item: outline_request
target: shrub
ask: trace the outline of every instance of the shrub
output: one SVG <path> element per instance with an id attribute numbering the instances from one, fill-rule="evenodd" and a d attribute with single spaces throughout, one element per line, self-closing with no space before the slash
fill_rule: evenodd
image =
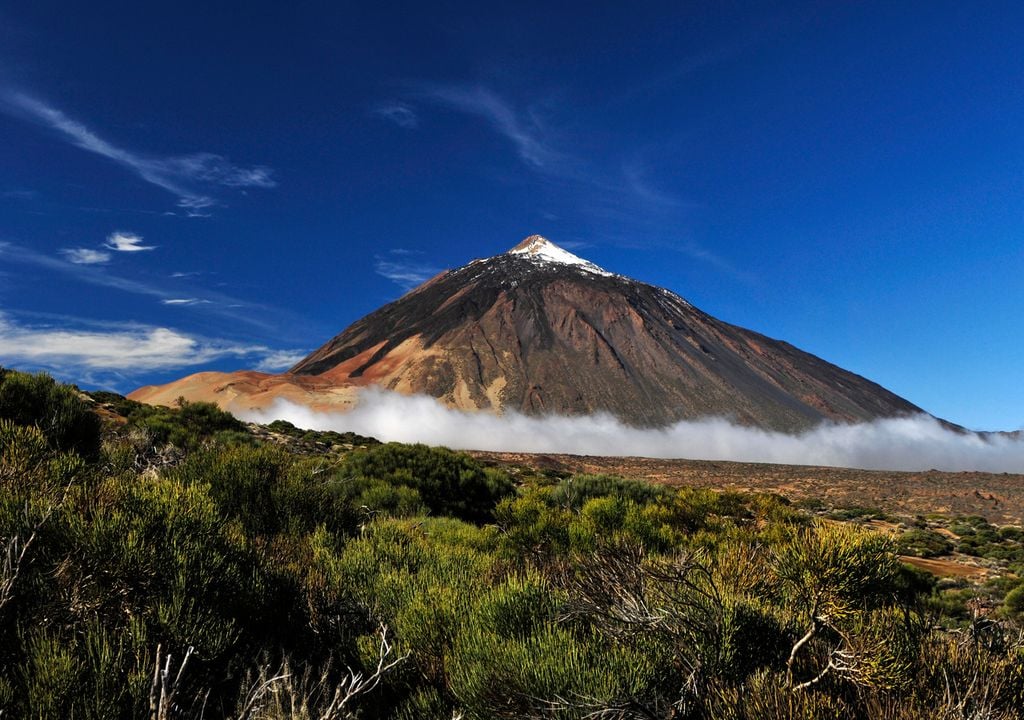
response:
<path id="1" fill-rule="evenodd" d="M 0 368 L 0 418 L 7 419 L 18 425 L 30 425 L 38 427 L 43 433 L 51 447 L 61 450 L 72 451 L 91 459 L 98 455 L 101 437 L 101 422 L 88 403 L 74 387 L 57 383 L 48 374 L 29 374 Z"/>
<path id="2" fill-rule="evenodd" d="M 243 433 L 245 425 L 232 415 L 211 403 L 182 401 L 176 408 L 135 404 L 128 416 L 129 426 L 141 428 L 149 435 L 151 442 L 158 445 L 171 444 L 184 449 L 197 449 L 207 440 L 215 439 L 223 442 L 250 443 L 251 438 Z"/>
<path id="3" fill-rule="evenodd" d="M 1011 616 L 1018 617 L 1024 616 L 1024 584 L 1021 584 L 1007 594 L 1004 600 L 1004 608 Z"/>
<path id="4" fill-rule="evenodd" d="M 897 540 L 897 548 L 901 554 L 924 558 L 931 558 L 949 554 L 953 549 L 953 544 L 948 538 L 936 532 L 924 529 L 914 529 L 901 534 Z"/>
<path id="5" fill-rule="evenodd" d="M 430 512 L 439 515 L 448 515 L 475 522 L 485 522 L 492 519 L 494 509 L 499 501 L 513 492 L 513 486 L 509 477 L 501 471 L 484 468 L 467 455 L 454 452 L 445 448 L 432 448 L 425 445 L 405 445 L 389 443 L 352 452 L 345 460 L 340 471 L 343 476 L 387 481 L 391 485 L 408 487 L 417 491 Z"/>
<path id="6" fill-rule="evenodd" d="M 549 490 L 549 502 L 578 510 L 591 499 L 613 496 L 630 500 L 639 505 L 651 503 L 661 500 L 668 501 L 675 494 L 671 489 L 646 482 L 627 480 L 618 477 L 606 475 L 582 475 L 573 476 L 560 482 Z"/>
<path id="7" fill-rule="evenodd" d="M 189 485 L 208 485 L 210 494 L 224 516 L 238 519 L 250 533 L 259 535 L 277 532 L 281 526 L 281 519 L 274 495 L 288 462 L 288 456 L 275 447 L 231 447 L 210 449 L 193 453 L 179 466 L 169 471 L 168 478 Z"/>

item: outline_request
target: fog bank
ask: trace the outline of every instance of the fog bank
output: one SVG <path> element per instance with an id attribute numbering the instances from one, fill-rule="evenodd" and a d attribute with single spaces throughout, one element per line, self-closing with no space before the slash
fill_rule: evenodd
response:
<path id="1" fill-rule="evenodd" d="M 827 423 L 797 435 L 739 426 L 719 417 L 683 422 L 659 429 L 640 429 L 623 424 L 610 415 L 533 417 L 511 412 L 498 416 L 483 412 L 473 413 L 447 408 L 430 396 L 408 396 L 372 388 L 361 391 L 358 406 L 349 412 L 320 412 L 280 399 L 267 409 L 243 414 L 245 420 L 266 423 L 279 418 L 305 429 L 349 431 L 386 441 L 417 442 L 460 449 L 616 456 L 635 456 L 839 466 L 869 469 L 1024 472 L 1024 440 L 1001 436 L 983 436 L 950 432 L 932 417 L 925 415 L 850 425 Z"/>

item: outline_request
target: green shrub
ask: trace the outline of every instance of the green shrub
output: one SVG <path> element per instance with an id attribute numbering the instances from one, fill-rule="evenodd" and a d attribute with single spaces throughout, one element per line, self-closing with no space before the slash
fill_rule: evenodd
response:
<path id="1" fill-rule="evenodd" d="M 936 532 L 923 529 L 912 529 L 899 536 L 896 541 L 898 550 L 901 554 L 924 558 L 932 558 L 948 554 L 953 551 L 953 543 L 946 537 Z"/>
<path id="2" fill-rule="evenodd" d="M 211 494 L 224 516 L 238 519 L 250 533 L 262 535 L 277 532 L 283 523 L 275 500 L 275 492 L 289 462 L 288 455 L 274 447 L 231 447 L 227 448 L 213 448 L 191 454 L 185 462 L 169 471 L 168 478 L 187 485 L 207 485 Z"/>
<path id="3" fill-rule="evenodd" d="M 346 457 L 340 472 L 343 476 L 384 481 L 395 486 L 404 486 L 416 490 L 431 513 L 438 515 L 447 515 L 475 522 L 491 521 L 496 504 L 513 492 L 512 482 L 505 473 L 489 468 L 485 469 L 469 456 L 443 448 L 432 448 L 425 445 L 405 445 L 390 443 L 355 451 Z"/>
<path id="4" fill-rule="evenodd" d="M 1021 584 L 1007 594 L 1004 600 L 1004 608 L 1009 615 L 1016 617 L 1024 616 L 1024 584 Z"/>
<path id="5" fill-rule="evenodd" d="M 551 623 L 543 623 L 527 636 L 509 638 L 472 619 L 462 629 L 448 659 L 451 692 L 473 717 L 504 718 L 540 717 L 567 718 L 584 717 L 586 712 L 637 702 L 650 694 L 659 670 L 649 656 L 620 645 L 608 645 L 590 633 L 573 631 Z"/>
<path id="6" fill-rule="evenodd" d="M 544 492 L 534 490 L 517 497 L 506 498 L 497 505 L 494 513 L 496 521 L 502 532 L 503 543 L 512 557 L 521 559 L 533 556 L 548 557 L 563 553 L 569 548 L 569 527 L 573 517 L 571 512 L 565 508 L 550 505 Z"/>
<path id="7" fill-rule="evenodd" d="M 9 420 L 18 425 L 35 426 L 41 430 L 51 446 L 56 449 L 75 452 L 87 458 L 95 458 L 99 452 L 101 436 L 101 422 L 88 403 L 73 386 L 59 384 L 46 374 L 29 374 L 0 368 L 0 418 Z"/>
<path id="8" fill-rule="evenodd" d="M 778 496 L 657 487 L 612 477 L 528 472 L 517 494 L 507 474 L 449 450 L 391 444 L 339 455 L 308 443 L 340 444 L 337 437 L 276 425 L 301 443 L 265 444 L 211 405 L 152 408 L 98 393 L 95 398 L 129 418 L 96 457 L 62 446 L 55 425 L 0 416 L 0 714 L 5 717 L 133 720 L 151 716 L 148 691 L 158 657 L 173 656 L 172 675 L 189 647 L 195 647 L 170 718 L 226 717 L 244 708 L 253 688 L 268 682 L 254 717 L 295 720 L 325 714 L 341 681 L 376 668 L 381 624 L 402 661 L 373 691 L 344 709 L 352 717 L 438 720 L 500 718 L 878 718 L 882 720 L 1019 717 L 1024 703 L 1024 585 L 1009 571 L 980 585 L 932 578 L 900 564 L 897 552 L 934 553 L 945 539 L 921 525 L 897 540 L 835 522 L 813 521 Z M 1020 532 L 971 515 L 954 521 L 963 548 L 1024 568 Z M 1 373 L 11 416 L 18 397 L 82 400 L 73 390 L 42 378 Z M 170 468 L 140 470 L 137 427 L 179 445 Z M 1001 612 L 981 616 L 976 604 L 1002 602 Z"/>
<path id="9" fill-rule="evenodd" d="M 170 444 L 185 449 L 198 449 L 206 440 L 216 440 L 222 443 L 252 443 L 251 437 L 244 433 L 245 425 L 232 415 L 211 403 L 181 401 L 177 408 L 136 404 L 128 414 L 129 426 L 144 430 L 154 445 Z"/>
<path id="10" fill-rule="evenodd" d="M 579 510 L 591 499 L 612 496 L 630 500 L 638 505 L 670 500 L 674 493 L 671 489 L 646 482 L 625 479 L 607 475 L 582 475 L 573 476 L 560 482 L 549 490 L 549 503 Z"/>

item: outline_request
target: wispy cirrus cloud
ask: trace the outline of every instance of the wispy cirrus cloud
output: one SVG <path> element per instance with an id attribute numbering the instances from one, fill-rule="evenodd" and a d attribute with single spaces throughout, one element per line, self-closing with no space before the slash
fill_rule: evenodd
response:
<path id="1" fill-rule="evenodd" d="M 483 120 L 500 136 L 511 143 L 523 165 L 545 181 L 551 192 L 564 194 L 575 208 L 585 210 L 585 217 L 601 221 L 601 233 L 610 244 L 673 249 L 745 282 L 752 281 L 751 275 L 735 268 L 727 259 L 674 230 L 666 237 L 665 227 L 678 228 L 685 220 L 685 214 L 691 205 L 658 185 L 654 178 L 652 156 L 665 149 L 655 147 L 635 148 L 626 143 L 603 154 L 586 153 L 572 143 L 573 134 L 550 123 L 530 105 L 517 104 L 484 85 L 412 84 L 409 96 L 424 102 L 452 109 Z"/>
<path id="2" fill-rule="evenodd" d="M 14 189 L 0 191 L 0 199 L 16 200 L 21 201 L 28 201 L 33 200 L 39 197 L 39 194 L 34 190 Z"/>
<path id="3" fill-rule="evenodd" d="M 180 281 L 166 288 L 156 281 L 146 281 L 114 274 L 101 264 L 77 264 L 65 259 L 55 257 L 9 242 L 0 241 L 0 261 L 32 266 L 59 273 L 84 283 L 156 299 L 162 303 L 166 300 L 185 299 L 196 299 L 186 306 L 208 313 L 219 315 L 250 326 L 278 333 L 284 328 L 304 325 L 303 319 L 285 311 L 259 303 L 249 302 L 221 292 L 196 288 L 183 287 Z M 183 293 L 196 293 L 185 298 Z"/>
<path id="4" fill-rule="evenodd" d="M 88 248 L 64 248 L 59 251 L 70 263 L 81 265 L 107 264 L 111 258 L 110 252 Z"/>
<path id="5" fill-rule="evenodd" d="M 522 161 L 537 170 L 552 171 L 569 158 L 554 146 L 544 125 L 535 113 L 520 111 L 505 99 L 487 87 L 476 85 L 466 86 L 456 85 L 427 84 L 419 86 L 416 94 L 422 99 L 482 118 L 500 135 L 512 143 Z"/>
<path id="6" fill-rule="evenodd" d="M 375 272 L 400 286 L 404 291 L 408 291 L 433 277 L 439 273 L 441 269 L 429 263 L 416 260 L 416 256 L 420 253 L 399 248 L 389 251 L 388 256 L 375 256 Z"/>
<path id="7" fill-rule="evenodd" d="M 407 129 L 415 129 L 418 125 L 419 121 L 418 116 L 414 109 L 405 103 L 399 102 L 391 102 L 381 104 L 372 109 L 372 114 L 389 121 L 400 127 Z"/>
<path id="8" fill-rule="evenodd" d="M 115 231 L 108 236 L 107 240 L 104 244 L 104 247 L 119 252 L 134 252 L 155 250 L 157 246 L 152 245 L 146 246 L 141 244 L 143 240 L 142 236 L 132 233 L 120 231 Z"/>
<path id="9" fill-rule="evenodd" d="M 269 350 L 264 353 L 255 366 L 256 371 L 269 372 L 283 370 L 291 367 L 295 365 L 305 358 L 308 354 L 307 352 L 292 350 L 281 350 L 277 351 Z"/>
<path id="10" fill-rule="evenodd" d="M 111 274 L 104 268 L 91 264 L 76 263 L 47 255 L 14 243 L 0 241 L 0 260 L 43 268 L 71 276 L 89 284 L 113 288 L 135 294 L 161 298 L 171 296 L 161 289 L 136 280 Z"/>
<path id="11" fill-rule="evenodd" d="M 211 189 L 216 187 L 237 188 L 270 188 L 276 185 L 269 168 L 262 166 L 241 167 L 235 165 L 222 155 L 208 152 L 201 152 L 177 156 L 157 156 L 140 154 L 120 146 L 104 138 L 81 122 L 39 99 L 25 93 L 7 89 L 0 92 L 0 110 L 55 131 L 67 142 L 83 150 L 106 158 L 130 170 L 143 180 L 163 189 L 177 197 L 177 204 L 189 216 L 202 216 L 205 210 L 219 204 Z"/>
<path id="12" fill-rule="evenodd" d="M 205 364 L 227 358 L 237 358 L 256 363 L 267 369 L 285 369 L 302 357 L 298 351 L 272 348 L 262 345 L 249 345 L 191 335 L 165 327 L 123 324 L 95 327 L 68 327 L 34 326 L 18 323 L 0 311 L 0 363 L 58 369 L 65 375 L 77 369 L 128 372 L 138 372 L 173 369 Z"/>
<path id="13" fill-rule="evenodd" d="M 201 304 L 208 304 L 212 301 L 198 298 L 169 298 L 161 301 L 161 304 L 173 306 L 185 306 Z"/>

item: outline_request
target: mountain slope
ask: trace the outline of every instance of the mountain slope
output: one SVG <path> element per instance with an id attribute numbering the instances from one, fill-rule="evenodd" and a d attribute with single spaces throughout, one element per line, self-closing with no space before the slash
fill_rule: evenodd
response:
<path id="1" fill-rule="evenodd" d="M 705 415 L 726 415 L 746 423 L 781 429 L 805 427 L 823 419 L 860 420 L 920 410 L 877 385 L 779 341 L 718 321 L 669 291 L 608 273 L 535 235 L 510 252 L 445 273 L 359 321 L 290 370 L 292 374 L 347 379 L 366 378 L 393 390 L 425 392 L 460 407 L 514 409 L 529 413 L 578 414 L 604 410 L 635 424 L 654 425 Z"/>
<path id="2" fill-rule="evenodd" d="M 605 271 L 538 236 L 531 236 L 507 253 L 447 271 L 355 323 L 281 376 L 221 375 L 206 379 L 230 389 L 234 403 L 261 403 L 280 394 L 314 405 L 334 404 L 324 393 L 345 394 L 344 390 L 371 384 L 404 393 L 425 393 L 461 409 L 514 410 L 530 414 L 584 414 L 606 411 L 631 424 L 653 426 L 710 415 L 728 417 L 744 424 L 789 431 L 807 428 L 823 420 L 856 421 L 920 412 L 919 408 L 876 384 L 787 344 L 715 319 L 669 291 Z M 170 387 L 137 390 L 136 398 L 166 396 Z"/>

